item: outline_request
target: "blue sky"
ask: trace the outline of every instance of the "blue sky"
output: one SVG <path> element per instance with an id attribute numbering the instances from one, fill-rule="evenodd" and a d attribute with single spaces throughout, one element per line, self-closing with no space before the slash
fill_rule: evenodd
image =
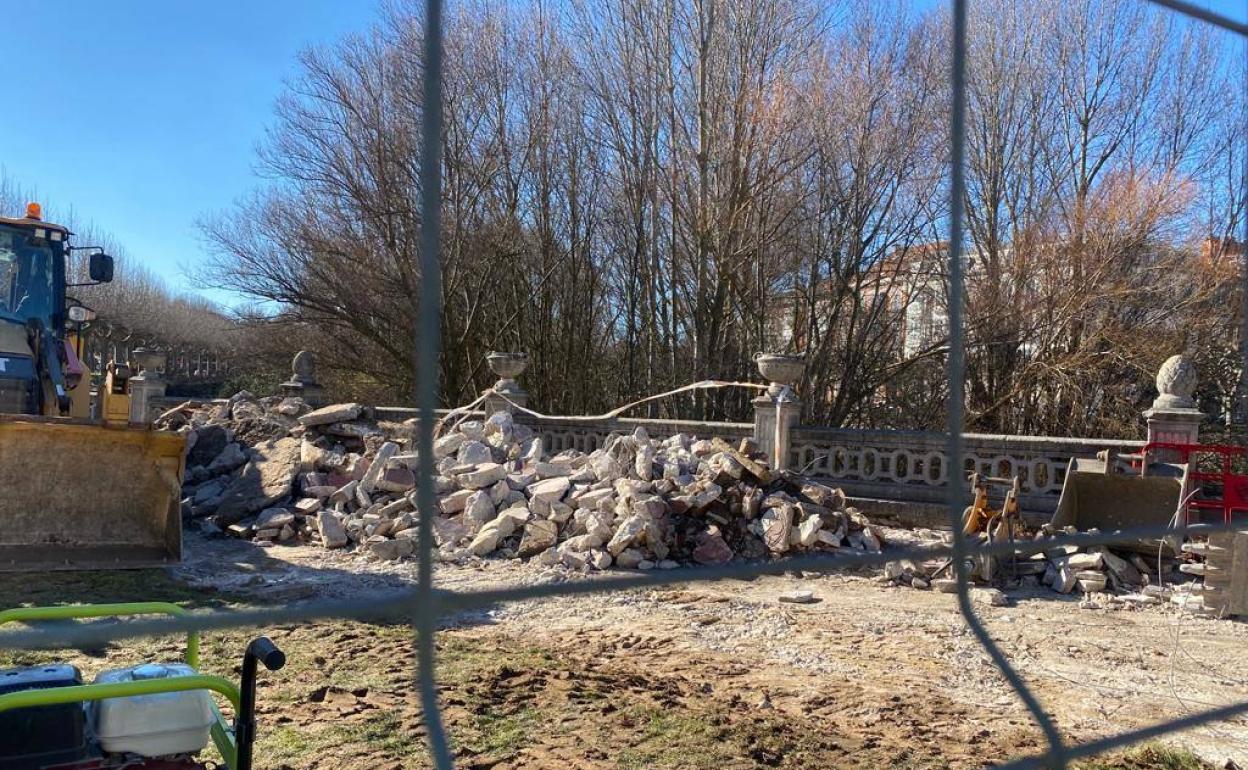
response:
<path id="1" fill-rule="evenodd" d="M 62 212 L 71 204 L 77 217 L 110 232 L 124 245 L 127 254 L 158 273 L 177 289 L 194 290 L 183 269 L 202 260 L 205 251 L 194 222 L 206 213 L 224 209 L 259 182 L 253 173 L 256 145 L 271 118 L 273 104 L 284 79 L 296 74 L 298 51 L 366 28 L 379 16 L 376 0 L 39 0 L 0 0 L 0 17 L 4 18 L 3 51 L 4 114 L 0 119 L 0 164 L 8 175 Z M 215 300 L 230 301 L 228 296 L 208 291 Z"/>
<path id="2" fill-rule="evenodd" d="M 0 0 L 0 17 L 6 19 L 3 49 L 4 116 L 0 118 L 0 164 L 12 178 L 61 210 L 71 205 L 77 217 L 110 232 L 123 244 L 129 257 L 142 262 L 179 290 L 198 291 L 228 305 L 234 297 L 194 285 L 184 271 L 202 261 L 206 252 L 194 222 L 205 214 L 220 211 L 260 183 L 253 172 L 256 146 L 271 119 L 273 103 L 285 79 L 297 73 L 296 56 L 302 48 L 331 42 L 350 32 L 365 30 L 380 14 L 377 0 Z M 1247 0 L 1196 0 L 1200 4 L 1242 20 L 1248 17 Z M 940 0 L 915 0 L 931 6 Z"/>

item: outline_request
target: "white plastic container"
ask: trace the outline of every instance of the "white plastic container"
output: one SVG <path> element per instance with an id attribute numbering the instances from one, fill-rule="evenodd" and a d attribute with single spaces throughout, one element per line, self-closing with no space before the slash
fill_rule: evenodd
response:
<path id="1" fill-rule="evenodd" d="M 94 707 L 93 726 L 101 748 L 108 753 L 131 753 L 150 758 L 198 752 L 205 748 L 209 739 L 210 729 L 215 720 L 211 698 L 205 690 L 186 691 L 106 699 L 97 702 Z M 96 683 L 109 683 L 183 676 L 198 673 L 186 664 L 149 664 L 103 672 L 96 677 Z"/>

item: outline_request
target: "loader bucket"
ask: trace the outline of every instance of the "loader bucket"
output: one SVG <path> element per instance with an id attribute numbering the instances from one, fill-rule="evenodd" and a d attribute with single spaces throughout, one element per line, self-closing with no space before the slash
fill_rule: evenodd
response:
<path id="1" fill-rule="evenodd" d="M 175 563 L 181 559 L 181 524 L 179 494 L 183 468 L 185 440 L 182 435 L 137 427 L 117 427 L 73 419 L 0 415 L 0 571 L 136 568 Z"/>
<path id="2" fill-rule="evenodd" d="M 1107 472 L 1105 460 L 1073 458 L 1068 467 L 1056 512 L 1050 523 L 1057 528 L 1073 526 L 1082 532 L 1094 528 L 1104 532 L 1149 526 L 1166 526 L 1175 516 L 1186 480 L 1186 467 L 1172 464 L 1153 463 L 1149 475 L 1139 475 L 1138 471 L 1129 473 Z M 1116 547 L 1156 555 L 1159 545 L 1158 539 L 1116 543 Z"/>

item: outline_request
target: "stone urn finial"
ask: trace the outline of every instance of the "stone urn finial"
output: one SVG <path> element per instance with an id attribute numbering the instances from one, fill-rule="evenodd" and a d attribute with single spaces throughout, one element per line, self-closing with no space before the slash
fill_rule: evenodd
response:
<path id="1" fill-rule="evenodd" d="M 132 351 L 132 355 L 137 365 L 143 373 L 152 376 L 156 375 L 165 362 L 165 355 L 160 351 L 141 346 L 136 348 Z"/>
<path id="2" fill-rule="evenodd" d="M 515 380 L 526 369 L 528 362 L 527 353 L 491 351 L 485 358 L 489 367 L 500 378 L 485 395 L 484 409 L 487 415 L 502 411 L 512 412 L 516 407 L 525 408 L 528 395 Z"/>
<path id="3" fill-rule="evenodd" d="M 1153 404 L 1154 409 L 1190 409 L 1196 407 L 1192 396 L 1198 381 L 1198 376 L 1194 365 L 1186 355 L 1178 354 L 1170 357 L 1161 365 L 1156 376 L 1156 384 L 1159 394 Z"/>
<path id="4" fill-rule="evenodd" d="M 797 400 L 792 388 L 801 380 L 804 371 L 805 363 L 803 357 L 771 353 L 760 352 L 755 354 L 754 359 L 759 372 L 770 384 L 767 392 L 770 397 L 777 398 L 783 397 L 791 400 Z"/>
<path id="5" fill-rule="evenodd" d="M 520 390 L 515 380 L 527 368 L 528 358 L 527 353 L 517 352 L 505 352 L 493 351 L 488 354 L 486 359 L 491 371 L 500 377 L 494 388 L 500 391 Z"/>

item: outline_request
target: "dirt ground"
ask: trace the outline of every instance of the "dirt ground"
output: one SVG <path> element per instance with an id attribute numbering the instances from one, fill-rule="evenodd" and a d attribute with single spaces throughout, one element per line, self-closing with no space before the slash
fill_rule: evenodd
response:
<path id="1" fill-rule="evenodd" d="M 961 621 L 952 595 L 882 586 L 869 574 L 840 573 L 822 577 L 774 577 L 518 603 L 453 618 L 438 635 L 440 695 L 459 767 L 474 768 L 905 768 L 980 767 L 1044 748 L 1040 731 Z M 1012 606 L 980 608 L 986 625 L 1071 741 L 1083 741 L 1247 697 L 1248 625 L 1189 616 L 1170 606 L 1133 610 L 1080 609 L 1075 598 L 1037 591 L 1012 595 Z M 412 684 L 415 662 L 411 629 L 403 624 L 340 622 L 262 629 L 289 653 L 287 669 L 263 676 L 259 697 L 259 767 L 388 769 L 428 767 L 423 728 Z M 167 599 L 198 607 L 260 606 L 318 596 L 365 597 L 403 585 L 414 576 L 414 564 L 379 565 L 309 547 L 258 548 L 244 542 L 188 538 L 189 560 L 174 571 L 47 575 L 38 582 L 0 576 L 2 604 Z M 178 655 L 178 639 L 131 642 L 70 654 L 0 652 L 0 666 L 70 657 L 87 672 Z M 458 590 L 584 578 L 512 562 L 486 561 L 470 565 L 439 565 L 435 576 L 441 587 Z M 1220 767 L 1229 759 L 1248 766 L 1248 719 L 1166 737 Z M 248 633 L 230 632 L 205 638 L 204 669 L 233 676 Z M 820 601 L 809 605 L 780 604 L 778 594 L 797 587 L 812 589 Z M 1103 767 L 1193 767 L 1178 761 L 1143 764 L 1117 760 Z"/>

